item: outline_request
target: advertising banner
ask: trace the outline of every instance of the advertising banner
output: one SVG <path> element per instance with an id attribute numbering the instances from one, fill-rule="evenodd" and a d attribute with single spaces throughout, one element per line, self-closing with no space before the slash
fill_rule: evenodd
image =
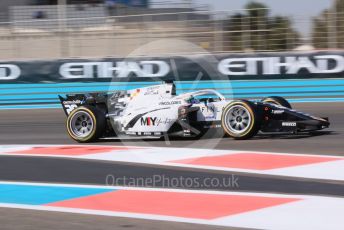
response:
<path id="1" fill-rule="evenodd" d="M 93 59 L 66 59 L 46 61 L 18 61 L 0 62 L 0 83 L 18 83 L 79 82 L 118 82 L 174 80 L 182 81 L 203 80 L 250 80 L 289 79 L 330 78 L 344 78 L 344 52 L 310 52 L 306 53 L 298 52 L 293 53 L 275 53 L 241 54 L 201 55 L 166 57 L 115 58 Z"/>

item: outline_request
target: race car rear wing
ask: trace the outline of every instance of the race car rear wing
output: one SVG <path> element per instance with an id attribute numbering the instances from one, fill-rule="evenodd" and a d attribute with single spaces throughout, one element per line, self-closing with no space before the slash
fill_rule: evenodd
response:
<path id="1" fill-rule="evenodd" d="M 85 95 L 81 94 L 76 94 L 78 95 L 66 95 L 66 97 L 62 97 L 61 95 L 58 96 L 61 103 L 63 109 L 67 117 L 74 109 L 86 103 L 86 99 Z"/>
<path id="2" fill-rule="evenodd" d="M 89 93 L 85 94 L 71 94 L 67 95 L 64 97 L 60 95 L 58 96 L 64 111 L 67 116 L 75 109 L 80 106 L 85 105 L 91 105 L 95 106 L 102 105 L 100 104 L 105 105 L 107 100 L 107 95 L 103 93 Z"/>

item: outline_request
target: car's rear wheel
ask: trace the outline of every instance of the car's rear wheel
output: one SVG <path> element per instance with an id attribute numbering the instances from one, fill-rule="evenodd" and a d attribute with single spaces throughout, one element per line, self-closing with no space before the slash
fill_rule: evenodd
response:
<path id="1" fill-rule="evenodd" d="M 292 106 L 290 104 L 285 98 L 277 96 L 272 96 L 270 97 L 264 98 L 262 101 L 262 102 L 267 103 L 269 103 L 285 107 L 291 109 L 292 109 Z"/>
<path id="2" fill-rule="evenodd" d="M 68 116 L 66 124 L 68 133 L 71 138 L 79 142 L 84 143 L 94 141 L 100 137 L 104 132 L 106 124 L 106 120 L 104 114 L 98 109 L 94 107 L 90 106 L 81 106 L 72 111 Z"/>
<path id="3" fill-rule="evenodd" d="M 222 126 L 226 134 L 235 139 L 247 139 L 252 137 L 257 134 L 260 128 L 260 123 L 256 109 L 256 106 L 252 102 L 244 100 L 238 100 L 230 103 L 225 107 L 222 116 Z"/>

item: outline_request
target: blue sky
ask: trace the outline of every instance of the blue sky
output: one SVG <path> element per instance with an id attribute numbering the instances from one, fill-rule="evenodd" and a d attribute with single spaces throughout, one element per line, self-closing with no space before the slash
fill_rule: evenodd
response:
<path id="1" fill-rule="evenodd" d="M 271 10 L 270 15 L 281 15 L 293 17 L 295 18 L 295 26 L 298 30 L 306 35 L 311 31 L 311 18 L 316 16 L 320 14 L 323 10 L 329 8 L 333 4 L 334 0 L 255 0 L 255 1 L 263 3 L 267 5 Z M 230 10 L 243 9 L 244 7 L 251 0 L 191 0 L 197 4 L 205 4 L 209 5 L 212 10 L 222 11 L 223 10 Z M 172 0 L 175 2 L 183 2 L 183 0 Z M 152 2 L 158 2 L 162 0 L 152 0 Z M 304 20 L 299 20 L 301 16 Z"/>

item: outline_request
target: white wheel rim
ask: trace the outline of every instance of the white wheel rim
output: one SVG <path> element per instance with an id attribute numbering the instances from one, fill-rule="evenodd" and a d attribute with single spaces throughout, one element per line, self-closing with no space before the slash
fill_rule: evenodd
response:
<path id="1" fill-rule="evenodd" d="M 93 130 L 94 126 L 94 123 L 92 118 L 89 114 L 89 113 L 83 111 L 79 111 L 75 113 L 70 120 L 70 129 L 75 136 L 83 138 L 88 136 Z"/>
<path id="2" fill-rule="evenodd" d="M 241 105 L 234 105 L 226 112 L 225 117 L 225 124 L 227 129 L 232 133 L 240 135 L 241 134 L 246 132 L 249 128 L 251 124 L 252 120 L 251 114 L 247 108 Z"/>

